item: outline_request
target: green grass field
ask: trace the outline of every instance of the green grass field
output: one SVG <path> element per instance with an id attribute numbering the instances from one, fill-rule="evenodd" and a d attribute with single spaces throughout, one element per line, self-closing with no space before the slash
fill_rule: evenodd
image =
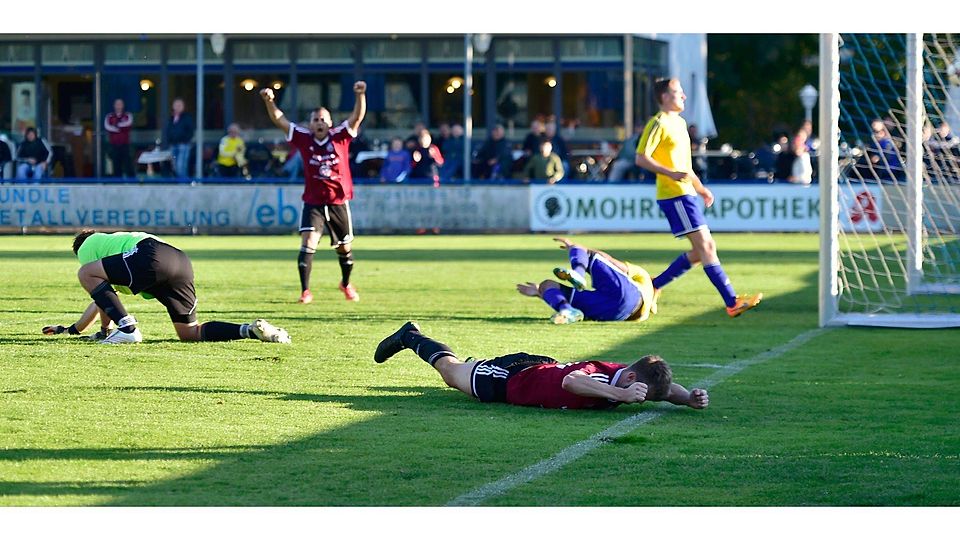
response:
<path id="1" fill-rule="evenodd" d="M 261 316 L 290 331 L 292 346 L 255 342 L 179 343 L 160 303 L 125 297 L 126 308 L 140 320 L 146 341 L 134 346 L 105 347 L 67 336 L 43 337 L 42 325 L 72 323 L 89 300 L 75 279 L 77 265 L 67 236 L 0 237 L 0 505 L 109 505 L 113 506 L 302 505 L 443 505 L 516 473 L 643 411 L 662 411 L 662 415 L 598 446 L 576 461 L 476 501 L 491 506 L 853 505 L 946 506 L 960 505 L 960 431 L 957 427 L 960 331 L 831 328 L 805 343 L 748 367 L 710 387 L 711 407 L 701 412 L 653 404 L 624 406 L 611 411 L 564 411 L 481 404 L 445 386 L 434 371 L 408 351 L 380 366 L 370 358 L 378 341 L 407 319 L 419 320 L 425 332 L 448 343 L 463 356 L 489 357 L 521 349 L 566 360 L 601 359 L 626 362 L 652 352 L 671 362 L 676 380 L 688 386 L 713 376 L 725 365 L 760 357 L 817 327 L 817 239 L 815 235 L 719 234 L 718 241 L 727 272 L 740 292 L 763 290 L 766 299 L 758 309 L 731 321 L 705 275 L 697 268 L 665 290 L 659 314 L 646 323 L 588 323 L 559 327 L 548 324 L 549 307 L 514 292 L 517 281 L 546 279 L 565 256 L 546 235 L 480 236 L 360 237 L 355 244 L 359 304 L 345 302 L 336 287 L 339 273 L 332 253 L 318 253 L 313 274 L 314 304 L 297 305 L 296 237 L 167 237 L 191 256 L 197 277 L 200 320 L 247 322 Z M 664 234 L 647 235 L 582 235 L 578 240 L 659 272 L 685 245 Z"/>

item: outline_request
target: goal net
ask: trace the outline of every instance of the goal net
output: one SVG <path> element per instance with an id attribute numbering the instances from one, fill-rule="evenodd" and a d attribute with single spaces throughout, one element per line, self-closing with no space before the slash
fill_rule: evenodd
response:
<path id="1" fill-rule="evenodd" d="M 960 136 L 951 130 L 960 130 L 960 34 L 825 34 L 821 36 L 820 114 L 821 235 L 820 323 L 904 327 L 960 327 Z"/>

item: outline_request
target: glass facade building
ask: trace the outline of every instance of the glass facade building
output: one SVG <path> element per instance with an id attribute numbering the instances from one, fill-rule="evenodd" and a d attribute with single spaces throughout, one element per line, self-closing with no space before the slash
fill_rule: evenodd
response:
<path id="1" fill-rule="evenodd" d="M 368 82 L 368 112 L 362 129 L 367 140 L 382 142 L 393 136 L 408 137 L 417 121 L 429 127 L 464 122 L 464 35 L 228 35 L 221 55 L 215 54 L 208 35 L 203 40 L 203 124 L 204 154 L 213 153 L 228 124 L 238 122 L 247 139 L 272 147 L 284 139 L 268 119 L 258 93 L 263 87 L 273 87 L 280 107 L 292 121 L 306 121 L 311 110 L 321 105 L 330 109 L 336 122 L 346 118 L 353 106 L 352 83 L 359 78 Z M 26 126 L 34 126 L 52 144 L 60 169 L 53 174 L 66 177 L 96 177 L 105 174 L 106 135 L 102 124 L 115 99 L 122 98 L 133 117 L 132 146 L 137 153 L 161 142 L 173 99 L 183 98 L 188 112 L 195 116 L 198 108 L 196 35 L 0 36 L 0 130 L 19 142 Z M 632 122 L 648 117 L 654 108 L 648 97 L 653 79 L 667 74 L 667 43 L 626 35 L 494 35 L 485 53 L 474 52 L 472 109 L 475 142 L 482 142 L 489 126 L 504 124 L 509 140 L 520 142 L 534 118 L 554 118 L 569 141 L 621 141 Z"/>

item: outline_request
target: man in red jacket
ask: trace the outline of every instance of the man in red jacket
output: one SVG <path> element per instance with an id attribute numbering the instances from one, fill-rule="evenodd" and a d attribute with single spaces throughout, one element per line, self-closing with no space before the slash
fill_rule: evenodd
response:
<path id="1" fill-rule="evenodd" d="M 119 98 L 114 101 L 113 111 L 107 114 L 104 120 L 104 128 L 108 135 L 108 153 L 113 165 L 113 172 L 112 176 L 135 177 L 135 173 L 130 153 L 130 133 L 132 128 L 133 118 L 131 114 L 125 110 L 125 102 Z"/>
<path id="2" fill-rule="evenodd" d="M 609 409 L 625 403 L 641 403 L 645 401 L 665 401 L 698 409 L 706 408 L 709 403 L 708 392 L 702 388 L 690 390 L 672 381 L 672 370 L 661 357 L 648 355 L 629 365 L 597 361 L 590 361 L 560 364 L 555 359 L 521 352 L 486 360 L 468 359 L 462 362 L 448 346 L 422 334 L 417 323 L 408 322 L 381 342 L 375 351 L 374 360 L 380 364 L 407 347 L 437 370 L 447 385 L 484 402 L 503 402 L 517 405 L 567 409 Z"/>

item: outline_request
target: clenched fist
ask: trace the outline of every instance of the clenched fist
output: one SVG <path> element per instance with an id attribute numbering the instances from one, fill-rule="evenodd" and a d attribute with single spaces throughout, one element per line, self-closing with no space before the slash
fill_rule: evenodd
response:
<path id="1" fill-rule="evenodd" d="M 625 388 L 621 389 L 623 397 L 619 400 L 624 403 L 639 403 L 644 401 L 646 397 L 648 389 L 646 383 L 636 382 Z"/>
<path id="2" fill-rule="evenodd" d="M 707 391 L 703 389 L 696 388 L 691 390 L 688 404 L 691 408 L 700 409 L 706 408 L 709 404 L 709 397 Z"/>
<path id="3" fill-rule="evenodd" d="M 355 94 L 362 94 L 366 92 L 367 85 L 365 81 L 356 81 L 353 86 L 353 90 Z"/>
<path id="4" fill-rule="evenodd" d="M 260 91 L 261 98 L 266 102 L 273 102 L 275 98 L 274 94 L 273 89 L 269 88 L 265 88 Z"/>

